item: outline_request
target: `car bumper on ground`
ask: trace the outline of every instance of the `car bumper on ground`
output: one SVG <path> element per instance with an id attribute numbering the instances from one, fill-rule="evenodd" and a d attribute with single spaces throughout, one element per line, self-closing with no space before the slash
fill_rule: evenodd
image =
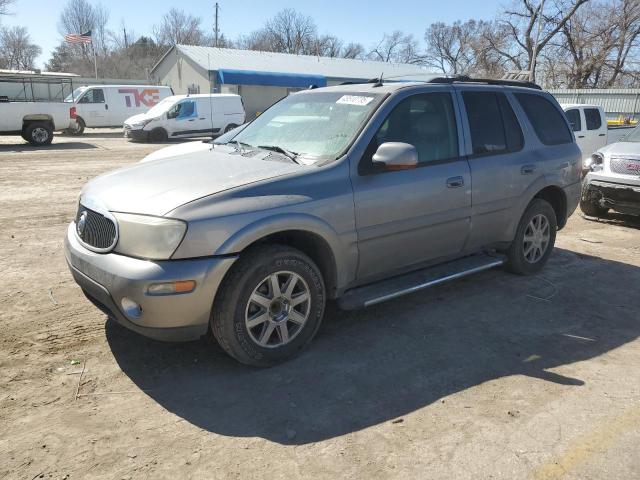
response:
<path id="1" fill-rule="evenodd" d="M 144 142 L 148 141 L 149 136 L 149 132 L 142 129 L 132 129 L 131 127 L 125 126 L 124 131 L 124 137 L 130 139 L 134 141 L 139 141 Z"/>
<path id="2" fill-rule="evenodd" d="M 223 278 L 237 257 L 233 256 L 181 260 L 151 261 L 137 259 L 113 253 L 101 254 L 89 251 L 77 240 L 74 222 L 69 227 L 65 241 L 65 256 L 73 277 L 89 300 L 109 316 L 127 328 L 150 338 L 167 341 L 183 341 L 197 339 L 207 332 L 213 300 Z M 149 295 L 147 291 L 150 284 L 194 280 L 197 287 L 190 293 L 157 296 Z M 132 315 L 123 309 L 123 298 L 140 306 L 139 315 Z"/>
<path id="3" fill-rule="evenodd" d="M 592 179 L 588 177 L 584 185 L 582 191 L 582 199 L 616 211 L 625 214 L 640 215 L 640 186 Z"/>

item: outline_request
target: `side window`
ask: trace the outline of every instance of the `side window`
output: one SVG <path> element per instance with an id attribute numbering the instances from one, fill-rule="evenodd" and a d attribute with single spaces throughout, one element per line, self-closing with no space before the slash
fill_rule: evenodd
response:
<path id="1" fill-rule="evenodd" d="M 512 109 L 504 95 L 493 92 L 481 92 L 467 91 L 462 94 L 468 118 L 474 155 L 500 154 L 522 149 L 523 144 L 522 132 Z"/>
<path id="2" fill-rule="evenodd" d="M 103 89 L 89 89 L 81 99 L 78 103 L 105 103 L 104 94 Z"/>
<path id="3" fill-rule="evenodd" d="M 365 155 L 370 159 L 380 145 L 387 142 L 401 142 L 413 145 L 417 149 L 419 164 L 454 158 L 458 156 L 458 135 L 451 93 L 428 93 L 415 95 L 402 100 L 391 112 L 374 137 Z"/>
<path id="4" fill-rule="evenodd" d="M 598 130 L 602 125 L 601 116 L 599 110 L 594 108 L 584 108 L 585 121 L 587 130 Z"/>
<path id="5" fill-rule="evenodd" d="M 541 142 L 546 145 L 556 145 L 574 142 L 573 138 L 565 120 L 563 116 L 555 105 L 541 95 L 524 93 L 516 93 L 515 95 L 518 101 L 521 105 Z"/>
<path id="6" fill-rule="evenodd" d="M 577 109 L 569 109 L 565 113 L 573 131 L 578 132 L 582 130 L 580 111 Z"/>
<path id="7" fill-rule="evenodd" d="M 178 118 L 190 118 L 194 116 L 195 116 L 196 111 L 195 106 L 195 102 L 192 100 L 189 101 L 187 101 L 181 102 L 180 107 L 181 105 L 180 110 Z"/>

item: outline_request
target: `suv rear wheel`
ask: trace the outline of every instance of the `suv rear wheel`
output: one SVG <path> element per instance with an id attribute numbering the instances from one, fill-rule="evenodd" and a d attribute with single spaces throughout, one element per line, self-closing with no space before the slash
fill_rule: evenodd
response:
<path id="1" fill-rule="evenodd" d="M 283 245 L 265 245 L 250 250 L 243 254 L 227 275 L 214 303 L 211 321 L 212 331 L 222 348 L 230 355 L 242 363 L 262 367 L 270 366 L 296 355 L 310 342 L 318 330 L 324 313 L 325 301 L 325 290 L 322 276 L 317 266 L 308 256 L 297 250 Z"/>
<path id="2" fill-rule="evenodd" d="M 546 200 L 536 198 L 529 204 L 522 217 L 517 229 L 515 238 L 506 253 L 508 258 L 507 268 L 514 273 L 525 275 L 535 274 L 545 265 L 554 247 L 557 229 L 557 221 L 554 209 Z"/>

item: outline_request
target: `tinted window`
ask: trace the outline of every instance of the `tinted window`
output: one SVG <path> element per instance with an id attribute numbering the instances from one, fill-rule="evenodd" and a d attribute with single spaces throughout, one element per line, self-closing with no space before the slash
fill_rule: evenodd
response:
<path id="1" fill-rule="evenodd" d="M 458 156 L 458 142 L 457 129 L 451 95 L 447 93 L 431 93 L 411 96 L 401 101 L 389 115 L 377 133 L 368 151 L 373 154 L 382 143 L 389 142 L 401 142 L 411 144 L 417 149 L 419 162 L 424 163 L 453 158 Z"/>
<path id="2" fill-rule="evenodd" d="M 598 109 L 590 108 L 586 108 L 584 111 L 587 130 L 598 130 L 602 125 L 600 113 Z"/>
<path id="3" fill-rule="evenodd" d="M 474 155 L 497 154 L 520 150 L 523 145 L 523 135 L 515 115 L 505 96 L 494 92 L 470 92 L 463 92 L 463 98 L 467 112 Z"/>
<path id="4" fill-rule="evenodd" d="M 549 100 L 540 95 L 533 94 L 517 93 L 515 96 L 521 105 L 541 142 L 547 145 L 555 145 L 567 143 L 571 143 L 573 138 L 562 114 Z"/>
<path id="5" fill-rule="evenodd" d="M 582 129 L 580 113 L 578 109 L 569 109 L 565 113 L 573 131 L 575 132 L 583 130 Z"/>
<path id="6" fill-rule="evenodd" d="M 520 125 L 514 112 L 505 95 L 503 94 L 497 94 L 501 110 L 508 150 L 511 152 L 518 151 L 522 149 L 524 145 L 524 137 Z"/>

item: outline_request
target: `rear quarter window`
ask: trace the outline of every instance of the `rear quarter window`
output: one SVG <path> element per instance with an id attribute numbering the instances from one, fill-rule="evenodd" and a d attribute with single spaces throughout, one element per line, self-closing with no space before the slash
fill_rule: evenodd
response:
<path id="1" fill-rule="evenodd" d="M 557 107 L 552 102 L 540 95 L 523 93 L 516 93 L 515 96 L 523 109 L 533 127 L 536 134 L 542 143 L 546 145 L 559 145 L 573 142 L 573 138 L 564 117 Z"/>

